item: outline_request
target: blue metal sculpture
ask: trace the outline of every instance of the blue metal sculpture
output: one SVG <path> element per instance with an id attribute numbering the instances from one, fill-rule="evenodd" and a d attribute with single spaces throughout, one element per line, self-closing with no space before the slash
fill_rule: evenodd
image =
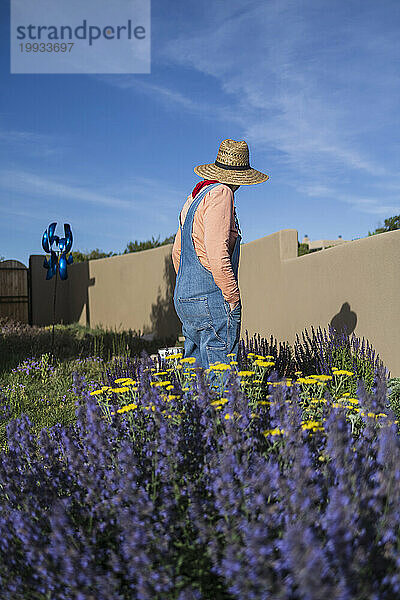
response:
<path id="1" fill-rule="evenodd" d="M 54 289 L 53 310 L 52 344 L 51 351 L 53 365 L 54 363 L 54 335 L 55 315 L 56 299 L 57 273 L 59 272 L 61 280 L 68 279 L 67 270 L 67 265 L 73 263 L 73 258 L 72 253 L 67 256 L 71 249 L 73 240 L 71 229 L 69 224 L 64 224 L 65 237 L 61 238 L 54 234 L 57 223 L 53 222 L 44 233 L 42 239 L 42 246 L 45 252 L 50 254 L 50 260 L 45 257 L 43 267 L 47 269 L 46 281 L 50 279 L 56 274 Z M 55 251 L 52 248 L 54 241 L 58 247 Z"/>
<path id="2" fill-rule="evenodd" d="M 57 272 L 57 266 L 61 279 L 64 280 L 68 278 L 67 271 L 67 265 L 73 263 L 73 257 L 71 253 L 67 259 L 67 255 L 71 249 L 73 240 L 71 228 L 69 224 L 64 224 L 65 238 L 60 238 L 54 233 L 57 223 L 54 221 L 44 233 L 42 239 L 42 247 L 46 253 L 50 254 L 50 260 L 45 257 L 43 266 L 48 269 L 46 277 L 46 280 L 51 279 Z M 59 248 L 55 251 L 52 248 L 54 241 Z"/>

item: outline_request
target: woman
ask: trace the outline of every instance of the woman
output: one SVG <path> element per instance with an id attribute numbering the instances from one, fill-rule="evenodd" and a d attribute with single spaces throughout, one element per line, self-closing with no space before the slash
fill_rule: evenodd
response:
<path id="1" fill-rule="evenodd" d="M 215 162 L 195 167 L 194 172 L 206 179 L 196 185 L 181 211 L 179 219 L 180 225 L 173 244 L 172 258 L 177 275 L 174 294 L 174 303 L 177 314 L 182 323 L 182 332 L 185 337 L 184 357 L 196 357 L 196 366 L 206 368 L 217 361 L 226 363 L 237 359 L 242 310 L 238 280 L 238 271 L 241 235 L 234 205 L 234 192 L 242 185 L 256 184 L 267 180 L 269 176 L 251 168 L 249 162 L 249 151 L 246 142 L 227 139 L 221 143 Z"/>

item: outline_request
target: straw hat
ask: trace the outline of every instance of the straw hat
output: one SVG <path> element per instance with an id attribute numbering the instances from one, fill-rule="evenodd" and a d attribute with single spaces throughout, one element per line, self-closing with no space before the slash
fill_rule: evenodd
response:
<path id="1" fill-rule="evenodd" d="M 237 141 L 230 139 L 225 139 L 220 145 L 215 163 L 200 165 L 194 168 L 195 173 L 204 178 L 217 180 L 223 183 L 242 185 L 248 185 L 260 183 L 267 180 L 269 176 L 250 167 L 249 160 L 249 150 L 246 141 Z"/>

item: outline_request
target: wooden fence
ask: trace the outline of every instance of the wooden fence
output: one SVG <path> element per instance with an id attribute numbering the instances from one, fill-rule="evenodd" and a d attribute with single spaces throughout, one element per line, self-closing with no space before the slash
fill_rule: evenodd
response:
<path id="1" fill-rule="evenodd" d="M 30 292 L 29 270 L 24 264 L 16 260 L 8 260 L 0 262 L 0 317 L 10 317 L 22 323 L 31 323 L 30 313 L 29 290 Z"/>

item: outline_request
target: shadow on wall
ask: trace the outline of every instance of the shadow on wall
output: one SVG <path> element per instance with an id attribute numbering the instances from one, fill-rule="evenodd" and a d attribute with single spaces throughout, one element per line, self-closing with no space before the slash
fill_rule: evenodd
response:
<path id="1" fill-rule="evenodd" d="M 81 322 L 84 325 L 90 326 L 90 314 L 89 297 L 88 288 L 95 285 L 95 277 L 89 278 L 89 261 L 84 262 L 75 264 L 73 269 L 69 269 L 68 276 L 70 288 L 69 300 L 70 298 L 69 311 L 69 323 Z"/>
<path id="2" fill-rule="evenodd" d="M 176 275 L 172 260 L 171 255 L 167 255 L 164 259 L 164 271 L 163 278 L 165 282 L 165 295 L 163 296 L 159 287 L 156 302 L 152 304 L 150 316 L 151 325 L 150 328 L 144 327 L 144 334 L 153 332 L 156 337 L 163 338 L 171 336 L 176 337 L 181 334 L 182 325 L 176 313 L 173 299 L 176 279 Z"/>
<path id="3" fill-rule="evenodd" d="M 350 310 L 350 306 L 348 302 L 343 303 L 339 313 L 336 314 L 332 319 L 330 323 L 331 326 L 335 331 L 337 335 L 345 335 L 350 336 L 354 332 L 357 322 L 357 316 L 355 312 Z"/>

